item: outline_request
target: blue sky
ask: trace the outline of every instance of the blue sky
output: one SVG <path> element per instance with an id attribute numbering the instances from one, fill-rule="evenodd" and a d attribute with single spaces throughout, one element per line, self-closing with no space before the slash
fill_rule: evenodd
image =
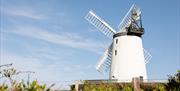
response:
<path id="1" fill-rule="evenodd" d="M 111 42 L 112 41 L 105 36 L 84 19 L 84 17 L 88 12 L 91 8 L 93 10 L 116 30 L 118 25 L 130 7 L 134 3 L 140 7 L 142 12 L 143 25 L 145 29 L 145 35 L 143 36 L 143 40 L 144 48 L 150 51 L 153 57 L 151 61 L 147 64 L 147 68 L 148 74 L 149 79 L 166 79 L 168 74 L 174 74 L 180 67 L 180 1 L 178 0 L 116 0 L 45 0 L 1 0 L 0 7 L 0 22 L 0 44 L 1 42 L 0 51 L 0 60 L 1 64 L 4 64 L 13 62 L 15 68 L 22 71 L 27 70 L 35 71 L 37 73 L 31 76 L 33 79 L 37 79 L 41 81 L 66 81 L 84 79 L 108 79 L 108 73 L 105 75 L 100 74 L 95 70 L 95 66 L 104 50 L 106 49 Z M 23 75 L 19 76 L 25 79 L 27 78 Z"/>

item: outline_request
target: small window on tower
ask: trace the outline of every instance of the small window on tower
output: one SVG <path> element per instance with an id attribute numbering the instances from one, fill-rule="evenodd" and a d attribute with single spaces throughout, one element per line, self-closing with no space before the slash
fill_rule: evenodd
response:
<path id="1" fill-rule="evenodd" d="M 117 50 L 115 50 L 115 55 L 117 55 Z"/>
<path id="2" fill-rule="evenodd" d="M 116 45 L 118 43 L 118 39 L 116 39 Z"/>

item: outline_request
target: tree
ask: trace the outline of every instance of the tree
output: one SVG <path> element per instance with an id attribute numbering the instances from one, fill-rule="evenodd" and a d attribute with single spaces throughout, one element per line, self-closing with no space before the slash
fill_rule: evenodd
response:
<path id="1" fill-rule="evenodd" d="M 170 91 L 180 91 L 180 70 L 178 70 L 176 74 L 172 76 L 169 76 L 167 85 L 167 89 Z"/>

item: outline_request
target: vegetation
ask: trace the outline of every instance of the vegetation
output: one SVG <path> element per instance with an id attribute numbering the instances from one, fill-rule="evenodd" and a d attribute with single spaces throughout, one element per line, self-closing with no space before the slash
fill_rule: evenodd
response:
<path id="1" fill-rule="evenodd" d="M 167 84 L 163 83 L 158 83 L 144 84 L 142 83 L 140 87 L 141 87 L 141 91 L 167 91 L 166 88 L 165 84 L 166 85 Z"/>
<path id="2" fill-rule="evenodd" d="M 25 83 L 23 79 L 21 82 L 17 82 L 17 81 L 13 79 L 13 76 L 15 76 L 19 73 L 15 70 L 17 69 L 12 68 L 8 68 L 6 69 L 5 69 L 1 71 L 0 72 L 1 78 L 3 77 L 8 79 L 10 83 L 11 84 L 5 84 L 5 82 L 1 84 L 0 85 L 0 91 L 51 91 L 51 87 L 55 85 L 53 84 L 49 87 L 46 86 L 46 84 L 40 85 L 42 84 L 40 84 L 36 81 L 35 80 L 33 81 L 28 85 L 28 83 Z"/>
<path id="3" fill-rule="evenodd" d="M 166 87 L 168 90 L 169 91 L 180 91 L 180 70 L 178 70 L 178 73 L 173 76 L 169 76 L 168 82 Z"/>
<path id="4" fill-rule="evenodd" d="M 142 83 L 140 86 L 141 90 L 139 91 L 180 91 L 180 69 L 175 75 L 171 76 L 169 76 L 168 81 L 167 83 L 160 83 L 144 84 Z M 85 81 L 82 88 L 82 91 L 132 91 L 134 90 L 133 87 L 132 83 L 127 84 L 119 83 L 121 84 L 113 83 L 98 83 L 98 84 L 86 81 Z M 75 89 L 75 85 L 72 85 L 71 87 L 71 91 L 76 91 Z"/>
<path id="5" fill-rule="evenodd" d="M 106 84 L 108 83 L 104 83 L 96 84 L 90 83 L 87 81 L 85 81 L 84 86 L 82 91 L 132 91 L 133 89 L 131 84 L 120 84 L 122 85 L 118 84 L 110 83 Z"/>
<path id="6" fill-rule="evenodd" d="M 23 80 L 19 82 L 18 82 L 12 78 L 18 74 L 18 72 L 13 68 L 9 68 L 1 70 L 0 69 L 0 74 L 1 78 L 3 77 L 7 79 L 10 83 L 11 84 L 7 84 L 4 82 L 0 84 L 0 91 L 51 91 L 51 89 L 54 85 L 53 83 L 51 86 L 47 87 L 46 84 L 42 84 L 42 85 L 38 83 L 39 82 L 35 80 L 30 83 L 30 85 L 27 81 L 27 83 Z M 132 91 L 134 90 L 133 85 L 132 83 L 114 83 L 110 82 L 106 83 L 102 82 L 97 84 L 98 83 L 96 83 L 85 81 L 83 85 L 82 86 L 82 91 Z M 139 91 L 180 91 L 180 69 L 177 73 L 171 76 L 169 76 L 168 81 L 167 83 L 154 83 L 147 85 L 142 83 L 140 86 L 141 90 Z M 75 85 L 72 85 L 71 87 L 71 91 L 76 91 L 75 89 Z"/>

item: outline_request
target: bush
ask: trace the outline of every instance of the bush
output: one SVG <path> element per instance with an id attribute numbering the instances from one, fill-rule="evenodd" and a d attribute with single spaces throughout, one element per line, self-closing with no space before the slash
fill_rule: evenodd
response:
<path id="1" fill-rule="evenodd" d="M 144 83 L 143 85 L 143 82 L 140 86 L 141 90 L 139 91 L 180 91 L 180 69 L 176 74 L 172 76 L 169 76 L 168 81 L 168 83 L 146 83 L 148 84 Z M 132 91 L 134 90 L 133 87 L 132 83 L 124 83 L 126 84 L 120 83 L 104 83 L 102 82 L 97 84 L 93 82 L 91 82 L 85 81 L 82 88 L 82 91 Z M 72 91 L 75 91 L 75 85 L 72 85 L 71 88 Z"/>
<path id="2" fill-rule="evenodd" d="M 7 91 L 8 87 L 7 84 L 6 86 L 4 82 L 1 86 L 0 84 L 0 91 Z"/>
<path id="3" fill-rule="evenodd" d="M 27 82 L 26 84 L 23 80 L 20 82 L 15 81 L 17 80 L 12 79 L 12 77 L 17 75 L 18 74 L 16 70 L 13 68 L 10 68 L 6 69 L 2 70 L 4 71 L 0 71 L 0 73 L 2 76 L 3 77 L 9 80 L 10 81 L 10 85 L 9 86 L 4 83 L 2 84 L 0 84 L 0 91 L 49 91 L 52 89 L 50 88 L 54 86 L 54 85 L 53 83 L 50 87 L 46 87 L 46 84 L 41 85 L 41 83 L 40 85 L 37 81 L 33 81 L 29 86 Z"/>
<path id="4" fill-rule="evenodd" d="M 164 84 L 158 84 L 158 86 L 152 91 L 167 91 L 166 88 Z"/>
<path id="5" fill-rule="evenodd" d="M 169 76 L 167 86 L 166 88 L 170 91 L 180 91 L 180 70 L 178 70 L 178 73 L 172 76 Z"/>
<path id="6" fill-rule="evenodd" d="M 97 84 L 92 82 L 85 81 L 83 86 L 82 91 L 133 91 L 133 87 L 131 83 L 129 84 L 127 84 L 123 83 L 125 84 L 121 83 L 123 84 L 115 83 L 104 83 L 102 82 Z M 74 90 L 72 89 L 71 89 L 72 91 Z"/>

